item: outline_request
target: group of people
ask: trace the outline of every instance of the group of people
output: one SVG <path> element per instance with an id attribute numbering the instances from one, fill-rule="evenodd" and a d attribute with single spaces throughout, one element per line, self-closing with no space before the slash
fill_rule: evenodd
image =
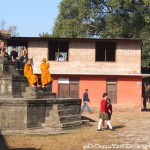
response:
<path id="1" fill-rule="evenodd" d="M 47 86 L 47 85 L 50 81 L 51 83 L 51 75 L 49 71 L 50 64 L 46 62 L 46 58 L 44 58 L 43 57 L 42 62 L 40 66 L 41 74 L 41 84 L 39 84 L 39 80 L 37 76 L 34 74 L 33 73 L 33 68 L 31 64 L 32 64 L 31 61 L 32 63 L 31 59 L 28 59 L 28 51 L 26 47 L 23 47 L 22 49 L 22 53 L 20 57 L 19 57 L 16 47 L 14 46 L 10 54 L 10 55 L 7 53 L 5 48 L 1 49 L 0 50 L 0 55 L 1 57 L 5 57 L 8 59 L 6 60 L 11 60 L 15 65 L 15 69 L 18 70 L 22 70 L 24 71 L 24 75 L 27 79 L 30 86 L 33 87 L 38 87 L 42 86 L 42 88 L 48 87 Z"/>
<path id="2" fill-rule="evenodd" d="M 19 57 L 16 47 L 13 47 L 12 51 L 11 51 L 10 55 L 6 52 L 6 48 L 4 47 L 5 48 L 1 48 L 0 51 L 0 57 L 3 57 L 7 59 L 5 60 L 10 60 L 15 63 L 15 66 L 16 70 L 23 70 L 24 64 L 27 60 L 28 59 L 28 55 L 27 52 L 28 54 L 26 47 L 24 47 L 22 48 L 22 52 L 21 57 Z"/>
<path id="3" fill-rule="evenodd" d="M 112 127 L 110 122 L 112 113 L 112 106 L 111 101 L 108 97 L 108 94 L 107 93 L 103 93 L 103 97 L 100 103 L 100 106 L 99 119 L 97 131 L 103 131 L 105 124 L 105 120 L 107 123 L 107 128 L 105 129 L 110 129 L 110 131 L 114 131 L 114 129 Z M 85 107 L 87 107 L 87 109 L 90 114 L 93 113 L 91 109 L 88 104 L 90 102 L 88 94 L 88 89 L 85 89 L 85 93 L 83 95 L 83 100 L 84 104 L 81 109 L 81 113 L 83 112 Z M 102 127 L 103 125 L 103 129 Z"/>
<path id="4" fill-rule="evenodd" d="M 42 88 L 46 88 L 48 83 L 51 82 L 51 75 L 49 71 L 50 64 L 47 62 L 46 63 L 46 58 L 43 58 L 40 67 L 42 73 L 41 74 L 41 86 L 38 81 L 38 77 L 34 74 L 33 73 L 33 69 L 31 63 L 31 59 L 28 59 L 28 60 L 24 67 L 24 75 L 28 80 L 30 86 L 33 87 L 38 87 L 42 86 Z"/>

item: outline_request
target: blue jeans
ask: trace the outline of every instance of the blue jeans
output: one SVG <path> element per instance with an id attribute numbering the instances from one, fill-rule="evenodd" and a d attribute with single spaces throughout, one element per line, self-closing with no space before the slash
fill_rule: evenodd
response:
<path id="1" fill-rule="evenodd" d="M 85 107 L 87 107 L 88 112 L 91 113 L 92 113 L 91 109 L 88 104 L 88 101 L 85 101 L 83 107 L 81 109 L 81 114 L 83 112 Z"/>

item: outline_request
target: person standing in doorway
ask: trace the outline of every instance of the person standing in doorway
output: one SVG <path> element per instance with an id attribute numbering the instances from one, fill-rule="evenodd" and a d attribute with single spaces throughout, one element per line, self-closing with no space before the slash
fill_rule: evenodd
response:
<path id="1" fill-rule="evenodd" d="M 102 98 L 100 108 L 99 119 L 100 119 L 98 123 L 98 127 L 97 131 L 102 131 L 101 126 L 103 120 L 106 120 L 107 122 L 107 124 L 110 130 L 113 131 L 114 131 L 114 130 L 111 125 L 110 122 L 109 117 L 108 119 L 107 106 L 107 100 L 106 99 L 108 98 L 108 94 L 107 93 L 103 93 L 103 100 Z"/>
<path id="2" fill-rule="evenodd" d="M 87 107 L 88 112 L 91 114 L 93 113 L 91 110 L 91 109 L 88 104 L 90 102 L 88 94 L 88 89 L 85 89 L 85 93 L 83 95 L 83 100 L 84 104 L 82 108 L 81 109 L 81 113 L 83 113 L 85 107 Z"/>

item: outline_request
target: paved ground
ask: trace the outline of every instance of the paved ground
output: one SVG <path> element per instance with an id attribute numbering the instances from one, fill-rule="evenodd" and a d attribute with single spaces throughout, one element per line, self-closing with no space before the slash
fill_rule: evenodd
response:
<path id="1" fill-rule="evenodd" d="M 10 150 L 18 149 L 21 150 L 32 150 L 30 149 L 36 150 L 38 149 L 41 150 L 91 150 L 98 149 L 105 150 L 107 145 L 107 149 L 120 150 L 140 150 L 144 149 L 145 150 L 147 145 L 148 146 L 147 150 L 150 150 L 150 118 L 150 112 L 132 113 L 114 113 L 112 119 L 112 125 L 114 126 L 115 130 L 116 131 L 111 131 L 107 130 L 103 131 L 97 131 L 98 117 L 98 113 L 90 114 L 84 111 L 83 116 L 87 118 L 92 122 L 90 122 L 91 126 L 87 126 L 83 127 L 63 133 L 64 134 L 48 135 L 19 135 L 1 136 L 0 139 L 0 150 L 5 149 L 9 147 Z M 102 146 L 106 146 L 104 147 L 102 149 Z"/>

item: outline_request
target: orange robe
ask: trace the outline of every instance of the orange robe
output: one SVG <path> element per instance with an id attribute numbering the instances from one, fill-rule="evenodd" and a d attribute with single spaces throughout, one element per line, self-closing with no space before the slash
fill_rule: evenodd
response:
<path id="1" fill-rule="evenodd" d="M 50 65 L 49 63 L 41 63 L 40 68 L 42 72 L 41 76 L 41 80 L 42 86 L 46 85 L 47 84 L 51 81 L 51 75 L 48 69 L 49 69 Z"/>
<path id="2" fill-rule="evenodd" d="M 27 78 L 30 85 L 31 86 L 36 83 L 37 83 L 38 77 L 37 76 L 33 74 L 33 69 L 31 65 L 27 63 L 26 63 L 24 67 L 24 76 Z"/>

